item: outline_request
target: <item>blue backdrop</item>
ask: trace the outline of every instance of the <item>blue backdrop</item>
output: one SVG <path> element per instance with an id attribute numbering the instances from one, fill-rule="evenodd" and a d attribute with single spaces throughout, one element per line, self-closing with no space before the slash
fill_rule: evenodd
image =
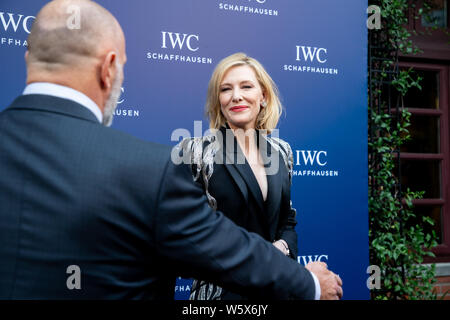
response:
<path id="1" fill-rule="evenodd" d="M 293 204 L 298 210 L 299 264 L 319 260 L 324 262 L 344 280 L 344 299 L 368 299 L 370 294 L 366 286 L 368 259 L 367 152 L 367 56 L 366 1 L 356 0 L 222 0 L 135 0 L 131 1 L 101 0 L 100 3 L 115 15 L 123 27 L 127 41 L 128 62 L 125 68 L 125 79 L 113 126 L 143 139 L 174 145 L 179 139 L 171 136 L 175 129 L 184 127 L 190 135 L 201 135 L 209 126 L 203 115 L 207 85 L 214 66 L 227 55 L 241 51 L 261 61 L 279 87 L 285 111 L 279 124 L 279 136 L 290 143 L 294 152 L 294 175 L 292 193 Z M 26 75 L 23 57 L 26 50 L 26 40 L 35 16 L 46 0 L 2 0 L 0 4 L 0 110 L 5 109 L 24 88 Z M 176 299 L 185 299 L 189 295 L 190 279 L 178 279 L 175 291 Z M 194 121 L 200 121 L 194 131 Z"/>

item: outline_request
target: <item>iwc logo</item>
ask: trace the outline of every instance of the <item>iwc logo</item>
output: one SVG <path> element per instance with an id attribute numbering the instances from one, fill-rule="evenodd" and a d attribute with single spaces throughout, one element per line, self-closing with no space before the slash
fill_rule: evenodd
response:
<path id="1" fill-rule="evenodd" d="M 180 63 L 205 64 L 213 64 L 213 59 L 209 57 L 203 57 L 199 55 L 201 37 L 198 33 L 192 34 L 183 32 L 167 31 L 165 30 L 160 32 L 161 40 L 160 48 L 150 52 L 147 52 L 147 60 L 154 61 Z"/>
<path id="2" fill-rule="evenodd" d="M 305 266 L 309 263 L 314 262 L 328 262 L 328 255 L 324 254 L 314 254 L 316 255 L 298 256 L 296 261 L 304 266 Z"/>
<path id="3" fill-rule="evenodd" d="M 114 117 L 125 117 L 129 118 L 134 117 L 140 117 L 140 111 L 138 108 L 130 106 L 126 106 L 124 102 L 125 102 L 124 96 L 125 90 L 123 86 L 121 89 L 121 95 L 118 100 L 117 103 L 117 108 L 114 112 Z"/>
<path id="4" fill-rule="evenodd" d="M 253 15 L 260 16 L 278 16 L 279 14 L 278 10 L 272 8 L 268 8 L 262 5 L 266 4 L 267 0 L 230 0 L 226 2 L 224 1 L 219 1 L 219 10 L 220 10 L 232 13 L 236 13 Z"/>
<path id="5" fill-rule="evenodd" d="M 8 12 L 0 12 L 0 30 L 2 35 L 5 34 L 10 36 L 1 36 L 0 41 L 0 45 L 4 46 L 27 47 L 27 43 L 26 38 L 30 33 L 31 27 L 35 18 L 34 16 L 26 16 L 22 14 L 16 14 Z M 17 34 L 21 35 L 23 38 L 16 38 Z"/>
<path id="6" fill-rule="evenodd" d="M 324 177 L 335 177 L 339 176 L 339 170 L 332 170 L 328 168 L 328 151 L 324 150 L 294 150 L 294 165 L 293 176 Z"/>
<path id="7" fill-rule="evenodd" d="M 318 46 L 296 45 L 295 48 L 295 64 L 285 64 L 282 69 L 285 71 L 303 73 L 313 73 L 322 75 L 327 76 L 334 76 L 339 74 L 338 68 L 328 66 L 328 59 L 329 51 L 327 48 Z"/>

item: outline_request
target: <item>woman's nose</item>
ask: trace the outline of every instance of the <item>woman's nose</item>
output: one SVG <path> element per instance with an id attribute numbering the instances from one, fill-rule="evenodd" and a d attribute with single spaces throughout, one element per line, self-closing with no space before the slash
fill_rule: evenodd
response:
<path id="1" fill-rule="evenodd" d="M 239 89 L 235 89 L 234 91 L 233 89 L 233 96 L 232 98 L 233 102 L 237 102 L 242 100 L 242 96 L 240 91 Z"/>

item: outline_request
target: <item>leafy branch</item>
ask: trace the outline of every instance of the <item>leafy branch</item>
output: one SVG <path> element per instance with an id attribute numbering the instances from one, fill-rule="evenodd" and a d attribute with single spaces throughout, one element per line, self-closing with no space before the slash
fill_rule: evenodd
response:
<path id="1" fill-rule="evenodd" d="M 372 4 L 380 6 L 384 29 L 369 31 L 369 36 L 375 31 L 379 39 L 384 39 L 382 45 L 385 50 L 372 52 L 373 64 L 368 68 L 379 69 L 378 73 L 371 74 L 371 87 L 369 109 L 369 128 L 370 132 L 368 144 L 369 150 L 369 219 L 370 263 L 381 267 L 382 287 L 372 291 L 372 298 L 377 300 L 398 299 L 436 299 L 436 294 L 432 289 L 435 282 L 435 265 L 428 266 L 422 264 L 426 256 L 434 256 L 431 250 L 437 243 L 434 231 L 427 231 L 429 227 L 434 225 L 434 221 L 429 217 L 416 215 L 414 211 L 413 200 L 423 198 L 424 192 L 415 192 L 408 189 L 402 190 L 398 175 L 399 155 L 400 147 L 411 138 L 408 130 L 411 115 L 402 105 L 403 98 L 412 87 L 421 88 L 421 78 L 413 75 L 413 70 L 399 70 L 397 58 L 398 53 L 415 54 L 421 51 L 411 41 L 411 33 L 406 27 L 410 10 L 414 9 L 416 19 L 427 10 L 417 7 L 414 2 L 409 0 L 379 0 Z M 398 93 L 399 98 L 395 112 L 390 108 L 392 95 L 388 95 L 386 83 Z"/>

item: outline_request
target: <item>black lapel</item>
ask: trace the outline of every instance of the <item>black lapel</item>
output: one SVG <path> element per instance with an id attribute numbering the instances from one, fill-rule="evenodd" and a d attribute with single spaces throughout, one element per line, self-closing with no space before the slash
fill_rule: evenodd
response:
<path id="1" fill-rule="evenodd" d="M 31 94 L 29 95 L 23 95 L 16 98 L 9 108 L 14 109 L 24 109 L 41 111 L 55 113 L 78 118 L 99 123 L 98 119 L 95 116 L 92 112 L 83 106 L 71 100 L 47 95 L 37 94 Z"/>
<path id="2" fill-rule="evenodd" d="M 233 179 L 236 183 L 238 185 L 239 189 L 244 197 L 247 203 L 248 201 L 248 189 L 244 180 L 239 172 L 233 164 L 234 163 L 233 158 L 235 157 L 231 154 L 227 154 L 226 150 L 222 145 L 220 151 L 223 156 L 224 166 L 230 174 Z"/>
<path id="3" fill-rule="evenodd" d="M 259 135 L 259 149 L 263 159 L 266 168 L 266 172 L 271 173 L 266 175 L 268 184 L 268 192 L 266 202 L 267 215 L 269 224 L 268 224 L 272 234 L 272 229 L 276 227 L 277 224 L 272 221 L 278 216 L 277 213 L 279 212 L 280 204 L 282 196 L 282 181 L 283 177 L 282 172 L 285 166 L 284 161 L 279 152 L 275 151 L 265 137 Z M 269 170 L 268 166 L 275 166 Z M 278 161 L 278 164 L 271 162 Z M 277 157 L 274 160 L 273 157 Z"/>
<path id="4" fill-rule="evenodd" d="M 248 200 L 247 187 L 255 199 L 262 213 L 264 210 L 264 202 L 261 190 L 251 168 L 238 144 L 236 139 L 230 129 L 227 142 L 227 128 L 222 127 L 220 130 L 222 133 L 222 144 L 223 146 L 222 150 L 225 161 L 225 166 L 238 185 L 245 198 Z"/>

